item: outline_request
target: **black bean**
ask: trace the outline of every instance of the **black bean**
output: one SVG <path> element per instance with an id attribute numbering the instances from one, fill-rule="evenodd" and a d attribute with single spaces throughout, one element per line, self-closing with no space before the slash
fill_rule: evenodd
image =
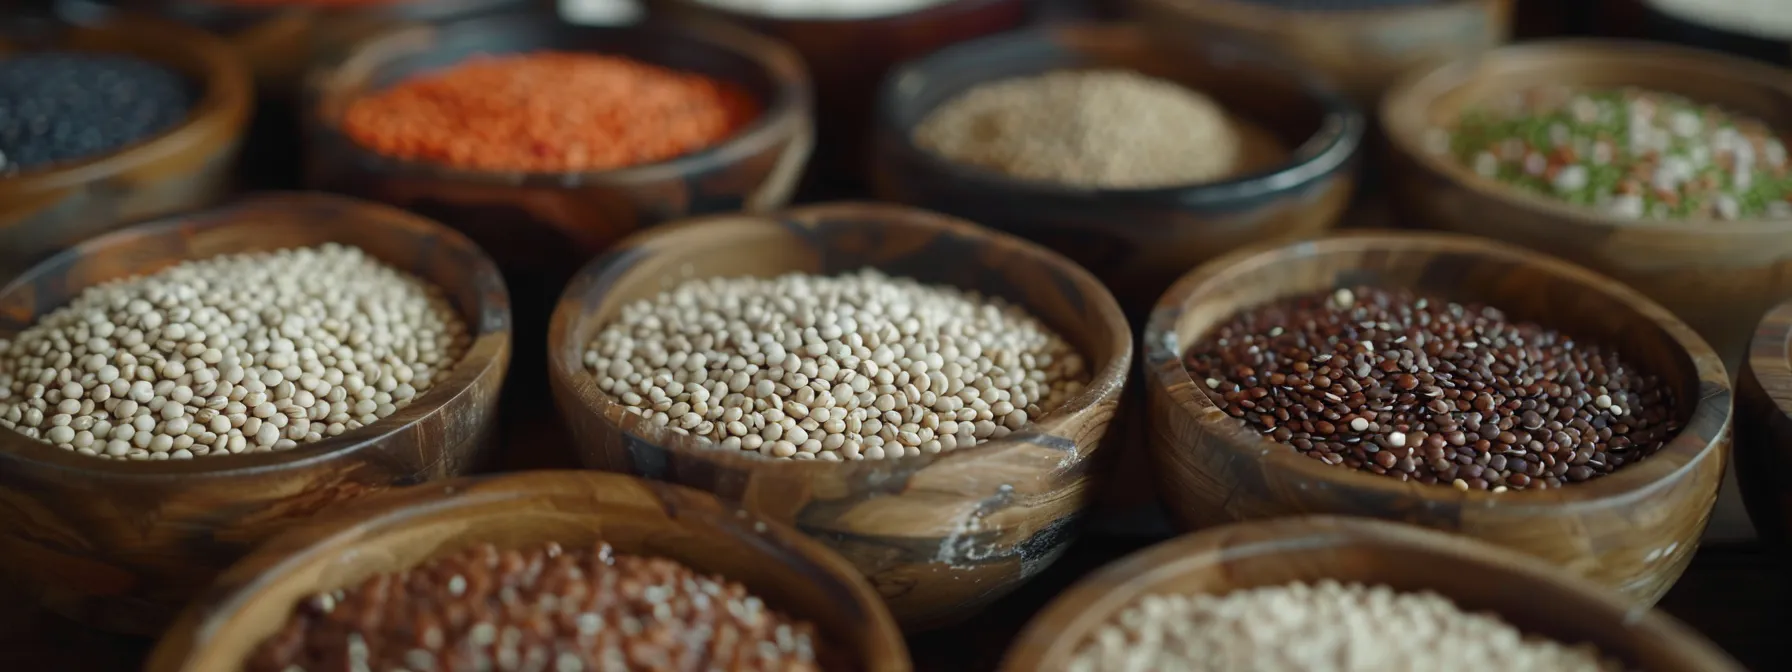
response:
<path id="1" fill-rule="evenodd" d="M 159 65 L 125 55 L 59 52 L 35 52 L 0 58 L 0 173 L 28 170 L 53 164 L 105 155 L 177 126 L 186 116 L 193 103 L 192 87 L 181 75 Z"/>

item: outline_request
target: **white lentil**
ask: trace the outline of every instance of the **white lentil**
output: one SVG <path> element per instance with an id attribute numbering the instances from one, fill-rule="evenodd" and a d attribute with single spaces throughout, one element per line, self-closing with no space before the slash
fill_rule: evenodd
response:
<path id="1" fill-rule="evenodd" d="M 954 411 L 979 420 L 975 426 L 960 421 L 951 448 L 963 449 L 1005 435 L 1060 406 L 1086 384 L 1088 374 L 1081 356 L 1064 340 L 1021 309 L 996 299 L 865 270 L 837 277 L 790 274 L 773 279 L 715 278 L 688 281 L 654 298 L 632 302 L 589 343 L 583 360 L 604 392 L 650 422 L 726 446 L 780 458 L 839 460 L 896 458 L 949 448 L 918 430 L 954 421 Z M 916 371 L 942 371 L 939 383 Z M 919 393 L 922 384 L 939 392 Z"/>
<path id="2" fill-rule="evenodd" d="M 90 288 L 10 341 L 0 338 L 0 425 L 66 449 L 105 458 L 161 459 L 244 452 L 278 447 L 282 425 L 263 421 L 296 408 L 288 377 L 339 378 L 345 368 L 374 379 L 387 379 L 397 370 L 409 371 L 412 394 L 422 393 L 460 359 L 470 339 L 467 329 L 439 289 L 385 265 L 356 248 L 331 244 L 316 247 L 220 257 L 181 264 L 151 275 L 120 280 Z M 394 400 L 344 422 L 344 432 L 390 414 L 406 400 Z M 320 425 L 290 439 L 316 442 L 327 434 Z M 325 397 L 345 393 L 333 383 L 315 386 Z"/>
<path id="3" fill-rule="evenodd" d="M 1452 672 L 1614 672 L 1624 667 L 1587 644 L 1572 646 L 1524 634 L 1493 614 L 1467 613 L 1442 596 L 1431 592 L 1401 593 L 1384 586 L 1371 587 L 1324 580 L 1311 585 L 1300 583 L 1237 591 L 1221 596 L 1151 595 L 1140 600 L 1083 644 L 1068 665 L 1069 672 L 1381 672 L 1387 670 L 1448 670 Z"/>

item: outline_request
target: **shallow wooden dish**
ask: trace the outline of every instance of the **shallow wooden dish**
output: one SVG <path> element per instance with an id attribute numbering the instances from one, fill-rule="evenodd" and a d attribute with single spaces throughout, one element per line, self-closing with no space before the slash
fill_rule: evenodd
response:
<path id="1" fill-rule="evenodd" d="M 568 288 L 550 328 L 550 376 L 557 405 L 571 428 L 581 460 L 589 467 L 638 474 L 710 491 L 768 517 L 791 523 L 840 552 L 869 577 L 906 629 L 924 629 L 957 621 L 1008 592 L 1058 558 L 1076 535 L 1078 518 L 1093 498 L 1094 459 L 1109 429 L 1132 358 L 1132 336 L 1115 302 L 1093 277 L 1056 254 L 1018 239 L 932 213 L 883 204 L 838 203 L 795 208 L 773 216 L 720 215 L 661 227 L 631 239 L 584 269 Z M 718 450 L 651 425 L 602 394 L 581 360 L 587 343 L 628 301 L 649 298 L 682 277 L 773 276 L 787 272 L 838 273 L 864 267 L 1006 297 L 1060 331 L 1088 360 L 1093 379 L 1080 395 L 1013 435 L 964 450 L 902 459 L 850 462 L 789 461 Z"/>
<path id="2" fill-rule="evenodd" d="M 1133 25 L 1091 25 L 1032 29 L 964 43 L 901 67 L 886 80 L 878 108 L 876 187 L 878 197 L 947 212 L 1037 241 L 1072 258 L 1104 280 L 1128 310 L 1143 313 L 1170 282 L 1196 264 L 1253 241 L 1304 238 L 1332 226 L 1346 207 L 1355 182 L 1356 161 L 1366 122 L 1356 109 L 1305 74 L 1278 65 L 1273 57 L 1228 42 L 1175 39 Z M 1167 79 L 1210 94 L 1234 114 L 1274 135 L 1257 166 L 1230 180 L 1192 186 L 1133 190 L 1084 189 L 1015 179 L 995 172 L 952 162 L 922 149 L 912 141 L 912 131 L 938 106 L 975 86 L 995 80 L 1080 68 L 1121 68 Z"/>
<path id="3" fill-rule="evenodd" d="M 462 362 L 423 396 L 379 423 L 286 451 L 178 461 L 116 462 L 78 455 L 6 430 L 0 432 L 0 508 L 0 570 L 50 609 L 92 626 L 141 634 L 155 633 L 215 574 L 266 537 L 336 501 L 392 487 L 458 475 L 474 466 L 494 437 L 497 392 L 511 355 L 510 315 L 504 287 L 495 266 L 471 241 L 436 223 L 382 206 L 322 194 L 274 194 L 254 197 L 215 209 L 140 225 L 90 240 L 33 268 L 0 291 L 0 338 L 9 338 L 95 283 L 156 271 L 182 261 L 227 254 L 338 242 L 356 245 L 385 261 L 440 285 L 463 314 L 474 338 Z"/>
<path id="4" fill-rule="evenodd" d="M 175 128 L 107 155 L 0 176 L 0 282 L 4 282 L 47 257 L 84 240 L 132 221 L 204 206 L 223 196 L 230 185 L 230 172 L 250 111 L 252 96 L 249 75 L 221 41 L 196 30 L 151 19 L 119 15 L 88 24 L 44 24 L 35 27 L 16 17 L 29 41 L 17 41 L 18 31 L 0 37 L 0 57 L 10 51 L 47 49 L 123 53 L 158 63 L 182 73 L 195 87 L 195 103 L 186 120 Z"/>
<path id="5" fill-rule="evenodd" d="M 1482 56 L 1415 73 L 1390 91 L 1382 106 L 1382 123 L 1394 149 L 1390 183 L 1394 204 L 1408 223 L 1490 237 L 1559 256 L 1624 282 L 1670 308 L 1698 330 L 1733 368 L 1740 360 L 1759 317 L 1771 306 L 1792 293 L 1792 220 L 1739 222 L 1684 220 L 1626 220 L 1548 199 L 1479 176 L 1450 157 L 1430 152 L 1426 140 L 1429 129 L 1453 123 L 1463 109 L 1539 85 L 1636 86 L 1671 92 L 1755 116 L 1784 133 L 1792 133 L 1792 74 L 1757 62 L 1673 46 L 1624 41 L 1572 40 L 1503 47 Z"/>
<path id="6" fill-rule="evenodd" d="M 1323 580 L 1387 585 L 1400 591 L 1434 591 L 1470 611 L 1493 613 L 1524 631 L 1569 643 L 1590 642 L 1635 670 L 1650 672 L 1742 672 L 1744 668 L 1711 642 L 1671 617 L 1653 610 L 1640 609 L 1608 590 L 1567 575 L 1539 561 L 1477 541 L 1401 525 L 1355 518 L 1317 516 L 1228 526 L 1164 542 L 1104 567 L 1058 597 L 1026 628 L 1010 650 L 1002 669 L 1014 672 L 1066 670 L 1068 660 L 1097 631 L 1138 600 L 1150 594 L 1224 594 L 1237 590 Z"/>
<path id="7" fill-rule="evenodd" d="M 1750 518 L 1759 537 L 1783 551 L 1792 539 L 1792 349 L 1792 301 L 1779 304 L 1765 315 L 1755 333 L 1737 385 L 1737 421 L 1734 471 Z"/>
<path id="8" fill-rule="evenodd" d="M 311 80 L 309 182 L 313 187 L 365 197 L 430 216 L 464 232 L 493 256 L 504 272 L 516 308 L 520 342 L 539 343 L 560 291 L 578 267 L 635 229 L 694 214 L 777 209 L 789 201 L 813 143 L 809 82 L 799 58 L 787 47 L 744 30 L 723 25 L 661 22 L 625 27 L 574 26 L 547 15 L 486 16 L 437 26 L 415 26 L 386 32 L 357 45 L 343 58 L 321 64 Z M 576 173 L 504 173 L 471 171 L 385 157 L 364 149 L 337 131 L 339 120 L 351 100 L 408 76 L 450 65 L 478 53 L 513 53 L 552 48 L 613 53 L 673 68 L 705 74 L 745 85 L 766 106 L 760 120 L 717 146 L 665 162 L 609 171 Z M 518 362 L 520 371 L 535 380 L 546 364 L 537 348 L 529 348 Z"/>
<path id="9" fill-rule="evenodd" d="M 1124 0 L 1130 17 L 1190 39 L 1221 35 L 1240 36 L 1271 48 L 1325 75 L 1362 104 L 1371 105 L 1402 75 L 1415 66 L 1474 55 L 1505 42 L 1511 27 L 1514 0 L 1446 0 L 1405 6 L 1331 10 L 1295 9 L 1246 0 Z"/>
<path id="10" fill-rule="evenodd" d="M 791 19 L 744 13 L 694 0 L 646 0 L 647 5 L 672 13 L 733 22 L 780 39 L 794 47 L 808 65 L 815 81 L 820 141 L 817 162 L 852 182 L 869 174 L 870 139 L 878 86 L 893 67 L 956 43 L 1013 29 L 1026 20 L 1028 9 L 1026 0 L 947 0 L 909 12 L 857 19 Z"/>
<path id="11" fill-rule="evenodd" d="M 786 526 L 740 510 L 694 490 L 612 474 L 558 471 L 463 479 L 387 493 L 340 507 L 326 516 L 277 537 L 234 566 L 162 638 L 145 668 L 153 672 L 236 670 L 260 642 L 283 625 L 298 602 L 315 593 L 348 586 L 376 573 L 400 571 L 436 556 L 480 543 L 517 547 L 554 541 L 570 547 L 606 541 L 620 552 L 665 557 L 743 584 L 771 607 L 813 622 L 842 657 L 862 672 L 906 672 L 911 667 L 899 629 L 870 586 L 838 555 Z"/>
<path id="12" fill-rule="evenodd" d="M 1654 604 L 1690 563 L 1715 501 L 1731 443 L 1731 391 L 1724 365 L 1697 334 L 1661 306 L 1611 280 L 1556 259 L 1491 241 L 1446 234 L 1371 231 L 1276 247 L 1264 245 L 1211 262 L 1178 281 L 1161 300 L 1144 335 L 1152 450 L 1166 507 L 1186 530 L 1236 521 L 1319 512 L 1385 518 L 1456 532 L 1526 552 L 1616 589 L 1640 604 Z M 1558 489 L 1493 493 L 1414 483 L 1327 465 L 1261 435 L 1215 406 L 1185 370 L 1181 357 L 1206 331 L 1246 308 L 1281 298 L 1356 284 L 1408 287 L 1454 300 L 1484 302 L 1504 310 L 1512 320 L 1531 321 L 1562 330 L 1579 339 L 1615 346 L 1632 363 L 1661 377 L 1681 401 L 1684 429 L 1655 455 L 1602 478 Z"/>

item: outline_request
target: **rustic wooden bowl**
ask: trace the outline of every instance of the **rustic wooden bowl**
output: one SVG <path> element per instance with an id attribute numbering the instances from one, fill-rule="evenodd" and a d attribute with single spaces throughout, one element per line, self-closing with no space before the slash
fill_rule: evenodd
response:
<path id="1" fill-rule="evenodd" d="M 1338 86 L 1364 105 L 1373 105 L 1390 85 L 1413 66 L 1474 55 L 1505 42 L 1511 29 L 1513 0 L 1447 0 L 1402 6 L 1329 11 L 1283 7 L 1249 0 L 1125 0 L 1130 17 L 1176 34 L 1184 40 L 1220 35 L 1240 36 L 1266 46 L 1328 76 Z"/>
<path id="2" fill-rule="evenodd" d="M 1792 349 L 1792 300 L 1778 305 L 1765 315 L 1755 333 L 1737 385 L 1737 414 L 1734 470 L 1748 514 L 1759 537 L 1783 551 L 1792 540 Z"/>
<path id="3" fill-rule="evenodd" d="M 1447 234 L 1370 231 L 1281 246 L 1260 246 L 1211 262 L 1178 281 L 1161 300 L 1144 335 L 1153 452 L 1165 505 L 1186 530 L 1236 521 L 1322 512 L 1388 518 L 1460 533 L 1529 553 L 1616 589 L 1640 604 L 1654 604 L 1690 563 L 1715 501 L 1731 443 L 1731 392 L 1726 368 L 1701 338 L 1664 308 L 1616 282 L 1554 258 L 1491 241 Z M 1484 302 L 1504 310 L 1510 318 L 1556 327 L 1579 339 L 1614 346 L 1633 364 L 1658 376 L 1675 392 L 1684 429 L 1655 455 L 1602 478 L 1557 489 L 1494 493 L 1407 482 L 1324 464 L 1274 442 L 1217 408 L 1186 371 L 1181 356 L 1207 331 L 1243 309 L 1282 298 L 1353 284 L 1414 288 L 1454 300 Z"/>
<path id="4" fill-rule="evenodd" d="M 1355 162 L 1366 123 L 1358 111 L 1309 77 L 1277 64 L 1273 57 L 1228 42 L 1172 39 L 1137 26 L 1090 24 L 1036 29 L 972 41 L 902 66 L 886 81 L 878 109 L 876 191 L 881 198 L 935 209 L 1014 233 L 1062 252 L 1103 279 L 1127 308 L 1143 313 L 1170 282 L 1196 264 L 1252 241 L 1304 238 L 1330 227 L 1344 211 L 1355 183 Z M 1239 117 L 1265 129 L 1284 147 L 1269 149 L 1259 169 L 1229 180 L 1192 186 L 1134 190 L 1085 189 L 1016 179 L 985 169 L 955 163 L 917 147 L 911 133 L 937 106 L 976 86 L 992 81 L 1074 68 L 1123 68 L 1163 78 L 1209 93 Z M 1293 151 L 1284 159 L 1277 149 Z"/>
<path id="5" fill-rule="evenodd" d="M 47 49 L 121 53 L 160 63 L 185 75 L 195 85 L 196 101 L 186 120 L 175 128 L 112 153 L 81 161 L 57 164 L 0 177 L 0 283 L 24 271 L 33 264 L 83 240 L 136 220 L 203 206 L 222 196 L 230 184 L 230 171 L 253 99 L 248 74 L 220 40 L 191 29 L 146 18 L 120 15 L 89 24 L 12 25 L 8 28 L 28 28 L 0 37 L 0 58 L 10 51 Z"/>
<path id="6" fill-rule="evenodd" d="M 904 626 L 912 631 L 951 623 L 1007 593 L 1057 559 L 1076 535 L 1078 518 L 1093 498 L 1092 463 L 1108 431 L 1132 358 L 1132 334 L 1111 295 L 1089 274 L 1052 252 L 1012 237 L 924 211 L 883 204 L 837 203 L 796 208 L 773 216 L 727 215 L 682 222 L 633 237 L 575 277 L 554 316 L 549 339 L 550 375 L 555 399 L 574 436 L 581 459 L 588 467 L 643 475 L 707 490 L 772 519 L 789 522 L 840 552 L 868 576 Z M 852 462 L 787 461 L 719 450 L 644 422 L 601 392 L 581 361 L 586 345 L 628 302 L 652 296 L 684 277 L 773 276 L 788 272 L 837 273 L 865 267 L 1005 297 L 1056 328 L 1087 358 L 1093 378 L 1081 394 L 1012 435 L 967 449 L 936 455 Z"/>
<path id="7" fill-rule="evenodd" d="M 1449 157 L 1430 152 L 1426 136 L 1439 125 L 1451 125 L 1464 109 L 1541 85 L 1636 86 L 1672 92 L 1758 117 L 1784 133 L 1792 133 L 1792 73 L 1744 59 L 1664 45 L 1604 40 L 1570 40 L 1503 47 L 1479 57 L 1416 73 L 1390 91 L 1382 109 L 1383 125 L 1394 149 L 1390 178 L 1395 204 L 1409 223 L 1490 237 L 1560 256 L 1626 283 L 1676 312 L 1705 337 L 1732 368 L 1740 361 L 1756 323 L 1768 308 L 1792 293 L 1792 220 L 1735 222 L 1688 220 L 1626 220 L 1591 209 L 1568 205 L 1484 178 Z"/>
<path id="8" fill-rule="evenodd" d="M 817 161 L 830 172 L 813 177 L 830 177 L 842 183 L 862 182 L 869 173 L 870 139 L 879 84 L 895 65 L 933 53 L 952 44 L 1013 29 L 1027 19 L 1027 0 L 947 0 L 913 11 L 861 19 L 793 19 L 743 13 L 695 0 L 644 0 L 653 11 L 733 22 L 788 42 L 803 57 L 815 81 L 820 142 Z"/>
<path id="9" fill-rule="evenodd" d="M 1045 672 L 1067 669 L 1067 661 L 1100 629 L 1141 598 L 1155 594 L 1223 594 L 1238 590 L 1324 580 L 1386 585 L 1401 591 L 1434 591 L 1470 611 L 1493 613 L 1524 631 L 1570 643 L 1589 642 L 1633 669 L 1648 672 L 1743 672 L 1744 668 L 1712 643 L 1668 615 L 1635 606 L 1606 589 L 1565 574 L 1534 559 L 1472 540 L 1397 524 L 1354 518 L 1318 516 L 1227 526 L 1161 543 L 1100 569 L 1057 598 L 1028 626 L 1010 649 L 1002 669 L 1014 672 Z"/>
<path id="10" fill-rule="evenodd" d="M 216 573 L 266 537 L 336 501 L 384 489 L 457 475 L 471 469 L 494 437 L 496 396 L 511 353 L 510 314 L 502 280 L 492 262 L 469 240 L 439 224 L 386 207 L 322 194 L 274 194 L 254 197 L 211 210 L 140 225 L 87 241 L 33 268 L 0 291 L 0 339 L 9 338 L 93 285 L 216 255 L 339 242 L 352 245 L 441 286 L 463 314 L 474 338 L 462 362 L 423 396 L 379 423 L 285 451 L 179 461 L 118 462 L 84 456 L 0 430 L 0 533 L 0 570 L 54 611 L 96 627 L 142 634 L 157 632 Z"/>
<path id="11" fill-rule="evenodd" d="M 664 22 L 625 27 L 573 26 L 546 15 L 508 15 L 470 19 L 438 26 L 416 26 L 383 33 L 352 48 L 346 57 L 320 66 L 312 81 L 310 184 L 395 205 L 435 218 L 464 232 L 495 257 L 503 270 L 515 305 L 520 342 L 541 343 L 556 299 L 574 272 L 590 258 L 638 228 L 693 214 L 777 209 L 789 201 L 813 142 L 809 85 L 799 58 L 788 47 L 741 29 L 715 24 Z M 384 157 L 359 146 L 336 130 L 349 102 L 404 77 L 452 64 L 478 53 L 513 53 L 552 48 L 607 52 L 733 81 L 747 87 L 766 107 L 761 119 L 716 147 L 665 162 L 609 171 L 574 173 L 505 173 L 472 171 Z M 525 350 L 517 368 L 536 383 L 547 362 L 537 348 Z"/>
<path id="12" fill-rule="evenodd" d="M 283 625 L 298 602 L 316 593 L 353 585 L 375 573 L 402 571 L 433 557 L 480 543 L 517 547 L 554 541 L 571 547 L 606 541 L 620 552 L 664 557 L 741 583 L 777 610 L 813 622 L 836 652 L 855 669 L 867 672 L 905 672 L 912 668 L 899 629 L 873 589 L 842 558 L 785 525 L 742 511 L 695 490 L 606 473 L 547 471 L 457 480 L 388 493 L 343 506 L 320 519 L 275 538 L 236 565 L 167 632 L 146 665 L 150 672 L 208 671 L 239 668 L 258 645 Z"/>

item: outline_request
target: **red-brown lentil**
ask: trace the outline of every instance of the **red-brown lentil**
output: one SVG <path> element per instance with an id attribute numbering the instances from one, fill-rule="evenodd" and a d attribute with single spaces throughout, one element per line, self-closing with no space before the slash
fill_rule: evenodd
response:
<path id="1" fill-rule="evenodd" d="M 348 670 L 408 670 L 413 672 L 493 670 L 708 670 L 806 672 L 823 669 L 817 658 L 819 643 L 814 627 L 771 610 L 739 584 L 702 574 L 669 559 L 619 555 L 603 542 L 588 550 L 565 551 L 553 543 L 522 550 L 502 550 L 487 544 L 435 559 L 407 571 L 375 575 L 352 588 L 317 595 L 300 604 L 282 629 L 259 645 L 246 669 L 252 672 Z"/>
<path id="2" fill-rule="evenodd" d="M 539 52 L 519 55 L 476 58 L 439 72 L 418 76 L 353 102 L 342 119 L 342 131 L 353 141 L 381 155 L 477 170 L 536 172 L 570 172 L 607 170 L 664 161 L 713 146 L 738 132 L 758 116 L 758 103 L 743 88 L 700 75 L 680 72 L 616 56 L 573 52 Z"/>
<path id="3" fill-rule="evenodd" d="M 1600 477 L 1653 455 L 1679 430 L 1674 395 L 1658 378 L 1638 372 L 1613 352 L 1532 323 L 1512 323 L 1496 308 L 1421 297 L 1409 291 L 1361 287 L 1299 297 L 1247 310 L 1214 329 L 1186 354 L 1187 369 L 1216 405 L 1265 434 L 1327 464 L 1408 480 L 1495 491 L 1549 488 Z"/>

